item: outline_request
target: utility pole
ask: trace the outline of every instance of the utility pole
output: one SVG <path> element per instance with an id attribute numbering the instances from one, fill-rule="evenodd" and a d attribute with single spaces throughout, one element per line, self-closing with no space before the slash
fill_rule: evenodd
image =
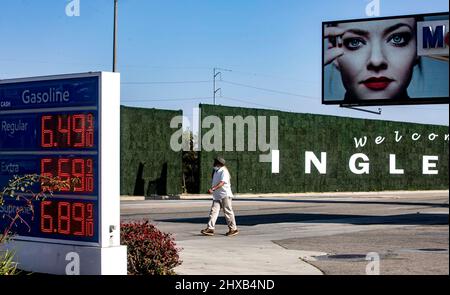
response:
<path id="1" fill-rule="evenodd" d="M 113 39 L 113 72 L 116 72 L 117 68 L 117 16 L 118 10 L 117 12 L 118 4 L 118 0 L 114 0 L 114 20 Z"/>
<path id="2" fill-rule="evenodd" d="M 216 89 L 216 79 L 218 75 L 221 75 L 221 72 L 217 72 L 217 70 L 219 69 L 215 68 L 213 70 L 213 105 L 217 104 L 216 103 L 216 93 L 220 91 L 222 89 L 220 88 Z"/>
<path id="3" fill-rule="evenodd" d="M 221 92 L 221 88 L 217 88 L 216 90 L 216 80 L 219 75 L 220 75 L 221 78 L 222 72 L 220 71 L 226 71 L 231 72 L 232 70 L 218 68 L 214 68 L 213 71 L 213 103 L 215 106 L 216 102 L 216 95 L 220 90 Z"/>

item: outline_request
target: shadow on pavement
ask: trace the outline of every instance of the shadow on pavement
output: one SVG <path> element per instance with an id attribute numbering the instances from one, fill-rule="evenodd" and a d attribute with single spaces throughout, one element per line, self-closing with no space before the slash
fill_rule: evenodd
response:
<path id="1" fill-rule="evenodd" d="M 283 213 L 281 214 L 251 215 L 246 215 L 236 216 L 236 221 L 238 225 L 247 226 L 253 226 L 262 224 L 281 223 L 342 223 L 358 225 L 386 224 L 399 225 L 449 225 L 449 214 L 432 213 L 414 214 L 392 215 L 383 216 L 355 215 L 323 214 Z M 184 223 L 205 224 L 209 221 L 207 217 L 195 217 L 191 218 L 157 219 L 153 221 L 163 222 Z M 219 217 L 217 223 L 218 224 L 226 225 L 224 217 Z"/>

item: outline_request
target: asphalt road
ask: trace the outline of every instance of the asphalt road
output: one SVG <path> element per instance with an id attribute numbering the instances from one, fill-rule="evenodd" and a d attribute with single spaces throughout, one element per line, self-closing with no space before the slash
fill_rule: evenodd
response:
<path id="1" fill-rule="evenodd" d="M 449 196 L 448 191 L 435 192 L 390 193 L 373 195 L 362 194 L 313 196 L 305 195 L 276 197 L 242 198 L 236 197 L 233 204 L 241 234 L 231 238 L 223 236 L 227 230 L 222 214 L 219 218 L 215 237 L 204 237 L 199 234 L 200 230 L 205 227 L 211 201 L 207 200 L 174 200 L 122 201 L 121 207 L 122 220 L 150 219 L 163 231 L 173 233 L 178 245 L 184 249 L 181 253 L 183 265 L 175 270 L 180 274 L 356 274 L 366 274 L 369 262 L 367 254 L 373 252 L 381 259 L 377 268 L 380 274 L 449 274 L 448 233 Z"/>

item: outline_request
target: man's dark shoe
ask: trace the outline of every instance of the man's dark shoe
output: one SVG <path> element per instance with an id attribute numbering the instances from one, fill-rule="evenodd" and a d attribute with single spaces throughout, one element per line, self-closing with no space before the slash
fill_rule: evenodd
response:
<path id="1" fill-rule="evenodd" d="M 202 230 L 201 229 L 201 234 L 208 236 L 214 236 L 214 230 L 212 229 L 207 228 Z"/>
<path id="2" fill-rule="evenodd" d="M 226 236 L 234 236 L 238 234 L 239 232 L 239 230 L 238 229 L 234 230 L 232 230 L 230 229 L 226 234 Z"/>

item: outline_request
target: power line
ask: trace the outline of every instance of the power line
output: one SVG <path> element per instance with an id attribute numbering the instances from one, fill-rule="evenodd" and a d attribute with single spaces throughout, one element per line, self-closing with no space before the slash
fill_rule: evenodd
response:
<path id="1" fill-rule="evenodd" d="M 130 99 L 126 98 L 120 100 L 123 102 L 148 102 L 167 101 L 183 101 L 198 100 L 202 100 L 211 99 L 212 97 L 197 97 L 193 98 L 157 98 L 159 99 L 151 98 L 134 99 Z"/>
<path id="2" fill-rule="evenodd" d="M 139 82 L 121 82 L 121 84 L 126 85 L 145 85 L 164 84 L 186 84 L 205 83 L 210 83 L 213 81 L 211 80 L 200 80 L 198 81 L 157 81 Z"/>
<path id="3" fill-rule="evenodd" d="M 232 85 L 249 88 L 255 89 L 263 91 L 269 92 L 286 95 L 299 97 L 307 99 L 312 99 L 317 100 L 321 98 L 299 94 L 282 91 L 254 86 L 240 83 L 225 80 L 221 80 L 220 82 Z"/>
<path id="4" fill-rule="evenodd" d="M 202 67 L 184 66 L 186 67 L 180 66 L 164 66 L 144 65 L 137 65 L 129 64 L 120 65 L 123 66 L 121 67 L 135 68 L 150 68 L 154 69 L 173 70 L 211 70 L 214 68 L 210 67 Z"/>
<path id="5" fill-rule="evenodd" d="M 244 103 L 249 104 L 266 108 L 272 109 L 281 110 L 282 108 L 262 104 L 256 103 L 242 99 L 227 97 L 222 97 L 222 98 L 230 100 Z"/>
<path id="6" fill-rule="evenodd" d="M 283 77 L 274 75 L 259 73 L 250 72 L 234 70 L 231 70 L 231 72 L 236 73 L 250 75 L 250 76 L 263 77 L 281 80 L 288 81 L 292 81 L 304 83 L 313 84 L 320 84 L 316 81 L 309 81 L 291 78 L 289 77 Z"/>
<path id="7" fill-rule="evenodd" d="M 94 63 L 86 63 L 74 62 L 60 61 L 54 60 L 52 61 L 36 60 L 18 59 L 6 58 L 0 58 L 0 61 L 6 62 L 25 63 L 51 64 L 79 65 L 84 66 L 95 66 L 110 67 L 110 64 Z M 118 63 L 119 66 L 123 68 L 149 68 L 153 69 L 172 70 L 211 70 L 213 67 L 187 66 L 168 66 L 146 65 L 124 64 Z"/>

